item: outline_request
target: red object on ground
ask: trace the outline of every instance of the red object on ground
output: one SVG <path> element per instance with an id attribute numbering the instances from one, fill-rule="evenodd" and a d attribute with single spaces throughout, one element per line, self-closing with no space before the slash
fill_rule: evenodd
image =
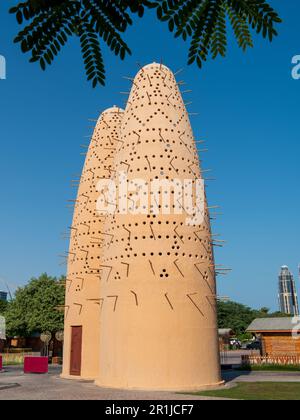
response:
<path id="1" fill-rule="evenodd" d="M 0 371 L 1 371 L 3 367 L 2 362 L 2 357 L 0 354 Z"/>
<path id="2" fill-rule="evenodd" d="M 41 357 L 28 356 L 24 357 L 24 373 L 48 373 L 48 357 Z"/>

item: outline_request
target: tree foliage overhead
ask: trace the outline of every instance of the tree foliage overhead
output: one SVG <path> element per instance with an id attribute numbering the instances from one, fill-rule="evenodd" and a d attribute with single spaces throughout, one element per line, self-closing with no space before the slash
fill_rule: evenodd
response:
<path id="1" fill-rule="evenodd" d="M 26 0 L 11 8 L 10 12 L 15 15 L 18 23 L 24 26 L 15 39 L 24 53 L 31 52 L 30 62 L 38 62 L 43 70 L 50 65 L 67 42 L 70 37 L 75 36 L 79 38 L 87 79 L 92 82 L 94 87 L 105 82 L 105 71 L 101 43 L 107 45 L 114 54 L 122 60 L 132 53 L 123 36 L 129 26 L 133 24 L 133 15 L 143 17 L 146 9 L 155 9 L 157 17 L 161 22 L 166 22 L 170 31 L 174 33 L 176 38 L 180 37 L 185 41 L 189 41 L 188 64 L 196 63 L 200 68 L 208 57 L 225 56 L 227 47 L 227 20 L 231 24 L 239 46 L 244 50 L 253 46 L 251 30 L 272 41 L 277 32 L 275 26 L 282 21 L 276 12 L 266 0 L 107 0 Z"/>
<path id="2" fill-rule="evenodd" d="M 9 303 L 4 314 L 6 319 L 7 336 L 20 336 L 24 337 L 29 336 L 33 333 L 46 331 L 55 332 L 63 329 L 64 314 L 56 310 L 57 306 L 64 305 L 65 289 L 63 286 L 63 278 L 59 279 L 44 274 L 37 278 L 32 278 L 30 282 L 25 286 L 17 289 L 14 299 Z"/>

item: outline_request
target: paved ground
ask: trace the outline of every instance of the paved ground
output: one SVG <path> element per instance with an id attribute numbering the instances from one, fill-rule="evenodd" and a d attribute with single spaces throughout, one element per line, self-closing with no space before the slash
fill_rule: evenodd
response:
<path id="1" fill-rule="evenodd" d="M 60 369 L 51 367 L 48 375 L 24 375 L 22 371 L 19 367 L 8 367 L 4 373 L 0 373 L 0 400 L 192 400 L 205 400 L 214 398 L 199 397 L 174 393 L 160 392 L 132 391 L 116 390 L 100 388 L 89 382 L 81 382 L 70 380 L 64 380 L 59 377 Z M 7 389 L 8 386 L 12 387 Z"/>
<path id="2" fill-rule="evenodd" d="M 199 400 L 214 399 L 174 393 L 160 392 L 132 391 L 116 390 L 96 387 L 92 382 L 81 382 L 69 380 L 64 380 L 59 377 L 60 371 L 60 367 L 51 367 L 48 375 L 24 375 L 20 367 L 8 367 L 4 373 L 0 373 L 0 400 L 191 400 L 189 399 Z M 268 381 L 277 382 L 300 382 L 300 373 L 294 372 L 247 372 L 225 371 L 222 376 L 226 381 L 228 386 L 233 386 L 237 382 L 264 382 Z"/>
<path id="3" fill-rule="evenodd" d="M 300 382 L 300 372 L 264 372 L 256 371 L 250 372 L 227 371 L 223 372 L 223 377 L 227 383 L 231 384 L 238 382 Z"/>

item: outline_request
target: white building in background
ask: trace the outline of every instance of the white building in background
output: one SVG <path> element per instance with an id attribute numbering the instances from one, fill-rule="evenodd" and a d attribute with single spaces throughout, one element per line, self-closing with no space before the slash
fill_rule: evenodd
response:
<path id="1" fill-rule="evenodd" d="M 1 291 L 0 292 L 0 301 L 7 301 L 7 292 Z"/>
<path id="2" fill-rule="evenodd" d="M 295 281 L 293 275 L 289 270 L 288 266 L 282 266 L 279 276 L 279 307 L 281 312 L 295 316 L 299 316 L 299 308 L 298 299 Z"/>

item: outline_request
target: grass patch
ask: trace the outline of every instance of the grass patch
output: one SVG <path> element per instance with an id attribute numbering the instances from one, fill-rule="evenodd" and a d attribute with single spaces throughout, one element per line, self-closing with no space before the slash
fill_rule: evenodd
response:
<path id="1" fill-rule="evenodd" d="M 295 383 L 266 382 L 250 383 L 239 382 L 236 387 L 232 388 L 219 390 L 209 391 L 202 391 L 192 394 L 195 395 L 213 397 L 229 398 L 233 399 L 246 400 L 300 400 L 300 383 Z"/>
<path id="2" fill-rule="evenodd" d="M 268 364 L 264 365 L 261 365 L 243 366 L 236 368 L 235 369 L 235 370 L 242 371 L 270 371 L 291 372 L 300 372 L 300 365 L 277 365 Z"/>

